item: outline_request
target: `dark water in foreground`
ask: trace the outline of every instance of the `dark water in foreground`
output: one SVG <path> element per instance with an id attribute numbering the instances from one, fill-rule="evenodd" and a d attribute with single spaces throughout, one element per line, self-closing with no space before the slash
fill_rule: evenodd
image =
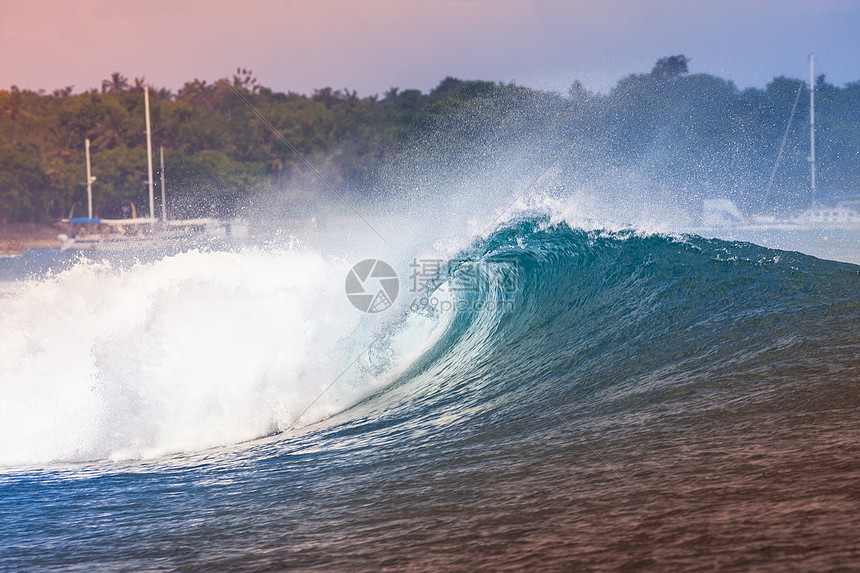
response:
<path id="1" fill-rule="evenodd" d="M 240 444 L 148 460 L 8 464 L 0 473 L 0 568 L 7 570 L 425 570 L 481 568 L 495 570 L 851 570 L 860 558 L 860 267 L 742 244 L 702 239 L 587 232 L 526 221 L 498 232 L 466 252 L 452 279 L 476 277 L 482 288 L 455 294 L 472 309 L 458 312 L 430 348 L 391 383 L 353 407 L 317 424 Z M 488 301 L 513 300 L 513 310 L 486 311 Z M 7 395 L 21 392 L 12 379 L 0 378 Z M 486 270 L 503 266 L 515 274 L 501 279 Z"/>

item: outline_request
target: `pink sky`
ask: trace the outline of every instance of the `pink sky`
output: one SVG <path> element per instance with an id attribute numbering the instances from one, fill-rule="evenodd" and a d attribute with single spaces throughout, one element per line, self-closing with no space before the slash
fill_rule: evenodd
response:
<path id="1" fill-rule="evenodd" d="M 130 78 L 144 76 L 149 84 L 174 89 L 195 78 L 211 81 L 231 74 L 240 66 L 252 69 L 262 84 L 279 91 L 309 93 L 319 87 L 351 88 L 363 95 L 383 92 L 392 86 L 429 90 L 446 76 L 517 83 L 541 89 L 565 91 L 576 78 L 591 89 L 605 91 L 624 75 L 649 71 L 659 57 L 682 53 L 691 58 L 691 71 L 710 73 L 733 80 L 740 87 L 762 87 L 774 76 L 806 77 L 807 54 L 816 52 L 816 70 L 838 85 L 860 80 L 860 2 L 854 0 L 770 1 L 620 0 L 606 1 L 402 0 L 3 0 L 0 9 L 0 90 L 13 86 L 51 91 L 72 84 L 76 93 L 99 85 L 116 70 Z"/>

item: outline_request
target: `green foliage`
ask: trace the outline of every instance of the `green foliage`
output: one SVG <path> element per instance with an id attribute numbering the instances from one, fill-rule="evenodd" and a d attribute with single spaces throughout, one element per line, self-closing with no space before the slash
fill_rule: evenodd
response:
<path id="1" fill-rule="evenodd" d="M 148 204 L 148 195 L 145 147 L 134 147 L 130 148 L 123 145 L 102 150 L 92 155 L 92 171 L 98 179 L 93 183 L 94 195 L 94 210 L 99 214 L 104 206 L 129 201 L 134 202 L 139 213 L 145 213 L 143 207 Z M 86 179 L 84 170 L 82 181 Z"/>
<path id="2" fill-rule="evenodd" d="M 619 171 L 633 171 L 661 185 L 704 195 L 729 196 L 750 207 L 761 200 L 797 90 L 802 94 L 771 196 L 785 204 L 804 200 L 808 190 L 808 88 L 799 80 L 776 78 L 764 89 L 739 90 L 730 82 L 705 74 L 689 74 L 687 57 L 680 55 L 660 59 L 649 74 L 630 74 L 607 95 L 589 92 L 577 81 L 566 95 L 533 90 L 511 84 L 445 78 L 429 93 L 393 87 L 382 96 L 359 97 L 355 91 L 322 88 L 309 97 L 293 93 L 277 93 L 261 85 L 247 69 L 212 83 L 195 79 L 176 92 L 150 88 L 153 144 L 165 147 L 168 202 L 177 215 L 231 214 L 261 193 L 279 189 L 318 190 L 322 185 L 296 152 L 322 172 L 329 183 L 363 193 L 379 193 L 381 176 L 391 183 L 392 166 L 424 165 L 425 171 L 463 177 L 471 173 L 517 166 L 527 179 L 553 163 L 557 176 L 579 183 Z M 143 78 L 130 80 L 117 71 L 103 82 L 101 88 L 73 95 L 71 86 L 47 94 L 18 89 L 0 90 L 0 219 L 19 220 L 58 218 L 85 204 L 84 138 L 92 140 L 95 207 L 131 200 L 142 213 L 147 203 Z M 816 85 L 819 188 L 824 195 L 856 191 L 860 185 L 860 81 L 841 88 L 827 84 L 822 75 Z M 273 126 L 275 133 L 241 100 L 245 99 Z"/>
<path id="3" fill-rule="evenodd" d="M 651 75 L 652 77 L 665 80 L 674 78 L 677 76 L 688 73 L 688 65 L 689 59 L 682 55 L 660 58 L 652 70 Z"/>
<path id="4" fill-rule="evenodd" d="M 240 162 L 219 151 L 203 150 L 189 156 L 172 157 L 165 170 L 171 174 L 169 190 L 174 186 L 184 191 L 178 196 L 173 195 L 169 203 L 172 213 L 181 216 L 192 216 L 213 212 L 225 216 L 234 214 L 236 206 L 248 197 L 261 189 L 265 182 L 265 167 L 262 163 Z"/>
<path id="5" fill-rule="evenodd" d="M 45 219 L 51 196 L 47 193 L 47 183 L 48 179 L 41 167 L 39 160 L 30 154 L 8 148 L 0 148 L 0 215 L 0 220 L 23 221 Z"/>

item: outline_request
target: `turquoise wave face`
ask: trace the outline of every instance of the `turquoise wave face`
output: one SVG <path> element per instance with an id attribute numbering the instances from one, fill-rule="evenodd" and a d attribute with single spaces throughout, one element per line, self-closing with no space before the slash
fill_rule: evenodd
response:
<path id="1" fill-rule="evenodd" d="M 544 220 L 521 220 L 481 240 L 455 258 L 448 275 L 434 287 L 453 292 L 457 314 L 445 336 L 398 384 L 422 378 L 423 384 L 457 388 L 456 393 L 477 403 L 491 403 L 509 391 L 512 400 L 537 387 L 552 393 L 578 396 L 604 411 L 627 411 L 638 416 L 655 415 L 669 411 L 703 411 L 726 408 L 726 399 L 765 409 L 796 407 L 810 384 L 848 385 L 858 366 L 856 354 L 844 348 L 857 345 L 852 333 L 860 322 L 860 268 L 747 244 L 687 236 L 642 235 L 632 231 L 616 232 L 583 231 Z M 839 392 L 816 395 L 821 408 L 839 403 L 844 397 Z M 458 282 L 479 288 L 452 289 Z"/>
<path id="2" fill-rule="evenodd" d="M 460 253 L 426 295 L 453 306 L 447 310 L 431 305 L 406 313 L 397 348 L 435 340 L 401 376 L 365 400 L 333 402 L 343 410 L 326 421 L 235 445 L 187 448 L 175 456 L 3 468 L 0 480 L 0 569 L 17 570 L 85 568 L 103 570 L 203 569 L 220 571 L 299 570 L 544 570 L 695 569 L 703 563 L 723 569 L 849 569 L 856 563 L 860 427 L 860 337 L 860 268 L 734 242 L 620 232 L 583 231 L 542 219 L 525 219 L 499 230 Z M 321 307 L 284 301 L 283 281 L 271 281 L 276 269 L 319 269 L 307 299 L 314 303 L 326 287 L 337 301 L 348 267 L 331 269 L 315 255 L 253 251 L 242 255 L 197 253 L 120 273 L 83 266 L 40 288 L 16 325 L 23 333 L 40 307 L 55 309 L 73 293 L 115 293 L 123 301 L 134 288 L 154 302 L 138 320 L 123 319 L 107 337 L 104 323 L 92 335 L 97 352 L 68 352 L 68 360 L 111 358 L 115 338 L 138 350 L 142 333 L 203 324 L 208 345 L 197 344 L 201 334 L 179 329 L 176 344 L 190 340 L 207 352 L 197 363 L 184 351 L 171 366 L 198 365 L 218 365 L 180 398 L 199 405 L 201 396 L 219 408 L 205 416 L 207 437 L 246 417 L 254 422 L 285 379 L 292 399 L 314 389 L 308 380 L 292 380 L 291 358 L 311 356 L 308 366 L 326 361 L 314 353 L 336 338 L 328 329 L 315 338 L 287 326 L 310 323 Z M 43 338 L 16 338 L 9 347 L 47 369 L 52 345 L 87 340 L 82 320 L 67 331 L 46 320 Z M 103 364 L 116 368 L 105 387 L 141 400 L 169 397 L 177 384 L 131 386 L 144 361 L 126 370 L 128 351 Z M 34 401 L 51 416 L 26 416 L 37 423 L 62 415 L 90 386 L 68 376 Z M 141 436 L 152 416 L 130 416 L 111 405 L 123 422 L 104 434 L 113 439 Z M 242 383 L 241 370 L 255 355 L 283 360 L 263 370 L 268 385 Z M 99 294 L 74 299 L 65 312 L 97 312 L 112 299 Z M 264 320 L 266 336 L 237 347 L 237 333 L 248 319 Z M 160 418 L 159 434 L 195 422 L 193 409 Z M 393 344 L 380 344 L 369 364 L 383 369 Z M 423 313 L 434 328 L 411 330 L 408 321 Z M 41 371 L 24 385 L 29 390 L 51 374 Z M 14 385 L 7 382 L 0 405 L 7 408 Z M 199 269 L 178 284 L 172 280 L 191 266 Z M 309 316 L 281 314 L 290 309 L 308 309 Z M 290 296 L 304 301 L 298 283 Z M 329 314 L 334 324 L 347 313 Z M 168 369 L 151 378 L 165 381 Z"/>

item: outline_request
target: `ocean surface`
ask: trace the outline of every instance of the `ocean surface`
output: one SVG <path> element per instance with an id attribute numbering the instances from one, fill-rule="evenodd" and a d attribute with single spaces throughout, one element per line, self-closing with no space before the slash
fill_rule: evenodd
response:
<path id="1" fill-rule="evenodd" d="M 378 313 L 361 313 L 344 294 L 345 280 L 358 257 L 295 242 L 159 255 L 123 254 L 84 257 L 46 250 L 0 261 L 0 571 L 531 570 L 853 570 L 860 560 L 860 266 L 738 242 L 619 229 L 586 228 L 542 216 L 521 216 L 451 247 L 407 251 L 385 258 L 400 278 L 396 300 Z"/>

